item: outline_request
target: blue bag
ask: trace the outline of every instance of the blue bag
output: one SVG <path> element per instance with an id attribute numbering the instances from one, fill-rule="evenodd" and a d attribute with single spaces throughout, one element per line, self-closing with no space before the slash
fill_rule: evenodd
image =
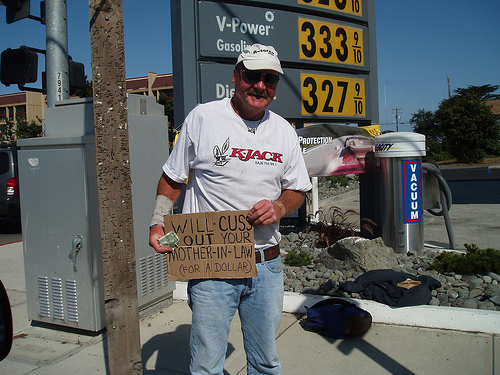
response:
<path id="1" fill-rule="evenodd" d="M 372 322 L 372 317 L 370 313 L 345 300 L 336 298 L 330 298 L 321 301 L 315 304 L 311 308 L 307 308 L 306 324 L 305 328 L 309 330 L 315 331 L 322 335 L 334 338 L 343 338 L 360 334 L 367 331 L 370 327 Z"/>

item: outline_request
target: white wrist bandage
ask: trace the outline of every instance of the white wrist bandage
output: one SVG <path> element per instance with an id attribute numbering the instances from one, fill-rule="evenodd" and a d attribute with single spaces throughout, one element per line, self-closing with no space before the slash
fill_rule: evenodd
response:
<path id="1" fill-rule="evenodd" d="M 164 215 L 171 214 L 174 204 L 174 203 L 171 199 L 164 195 L 157 195 L 156 200 L 156 204 L 151 223 L 150 227 L 157 225 L 164 226 L 164 218 L 163 220 Z"/>

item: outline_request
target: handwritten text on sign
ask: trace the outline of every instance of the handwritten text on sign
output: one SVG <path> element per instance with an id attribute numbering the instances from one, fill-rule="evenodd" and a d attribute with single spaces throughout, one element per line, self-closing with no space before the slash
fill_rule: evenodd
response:
<path id="1" fill-rule="evenodd" d="M 167 255 L 167 270 L 170 278 L 174 280 L 180 280 L 214 278 L 242 278 L 255 277 L 257 273 L 255 263 L 254 233 L 252 225 L 246 219 L 248 211 L 225 211 L 204 213 L 171 215 L 164 216 L 165 232 L 174 231 L 179 238 L 179 246 Z"/>

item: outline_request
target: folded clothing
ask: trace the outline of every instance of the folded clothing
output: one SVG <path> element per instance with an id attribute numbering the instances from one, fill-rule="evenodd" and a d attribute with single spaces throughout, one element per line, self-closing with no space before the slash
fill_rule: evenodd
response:
<path id="1" fill-rule="evenodd" d="M 431 291 L 441 287 L 441 283 L 437 280 L 429 276 L 423 275 L 418 277 L 407 273 L 394 271 L 390 269 L 381 269 L 379 270 L 372 270 L 365 273 L 357 278 L 353 281 L 348 281 L 339 285 L 340 289 L 348 293 L 359 293 L 362 299 L 368 299 L 383 303 L 392 306 L 411 306 L 428 304 L 432 298 Z M 396 285 L 409 279 L 419 281 L 422 283 L 409 289 Z"/>

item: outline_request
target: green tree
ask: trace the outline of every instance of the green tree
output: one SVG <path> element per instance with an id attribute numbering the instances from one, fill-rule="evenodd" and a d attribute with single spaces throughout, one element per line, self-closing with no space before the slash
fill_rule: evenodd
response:
<path id="1" fill-rule="evenodd" d="M 168 97 L 166 93 L 160 93 L 158 101 L 158 103 L 163 105 L 164 107 L 164 113 L 168 118 L 169 138 L 172 142 L 175 136 L 174 123 L 174 103 L 173 99 Z"/>
<path id="2" fill-rule="evenodd" d="M 457 88 L 454 92 L 458 95 L 464 96 L 462 95 L 470 94 L 478 96 L 482 100 L 491 100 L 500 99 L 500 94 L 492 94 L 499 89 L 500 85 L 487 85 L 477 86 L 470 86 L 466 89 L 462 88 Z"/>
<path id="3" fill-rule="evenodd" d="M 75 91 L 75 95 L 76 95 L 81 98 L 92 97 L 93 97 L 93 93 L 92 82 L 86 79 L 86 83 L 84 88 Z"/>
<path id="4" fill-rule="evenodd" d="M 5 123 L 0 124 L 0 143 L 10 145 L 15 143 L 15 133 L 14 122 L 10 121 L 9 119 L 5 119 Z"/>
<path id="5" fill-rule="evenodd" d="M 34 120 L 28 123 L 28 121 L 23 117 L 19 117 L 17 120 L 17 126 L 11 121 L 7 119 L 5 123 L 0 125 L 0 143 L 8 145 L 13 145 L 16 143 L 16 139 L 27 138 L 41 137 L 43 133 L 41 121 L 40 119 Z"/>
<path id="6" fill-rule="evenodd" d="M 491 97 L 491 92 L 499 88 L 497 86 L 486 85 L 478 87 L 471 86 L 467 89 L 460 88 L 454 91 L 456 94 L 449 99 L 442 101 L 438 109 L 435 114 L 435 121 L 442 135 L 446 150 L 460 162 L 469 163 L 478 163 L 482 161 L 487 153 L 497 153 L 500 149 L 499 145 L 500 135 L 500 126 L 495 115 L 491 112 L 491 107 L 485 103 L 485 99 Z"/>
<path id="7" fill-rule="evenodd" d="M 444 151 L 443 142 L 443 136 L 439 127 L 435 121 L 435 117 L 434 112 L 421 109 L 415 114 L 413 114 L 410 120 L 414 132 L 426 135 L 426 159 L 430 159 L 440 161 L 449 157 L 450 155 Z"/>
<path id="8" fill-rule="evenodd" d="M 43 136 L 43 132 L 41 120 L 38 117 L 37 120 L 34 120 L 28 123 L 26 120 L 22 121 L 18 121 L 17 129 L 15 133 L 17 139 L 26 138 L 32 138 L 39 137 Z"/>

